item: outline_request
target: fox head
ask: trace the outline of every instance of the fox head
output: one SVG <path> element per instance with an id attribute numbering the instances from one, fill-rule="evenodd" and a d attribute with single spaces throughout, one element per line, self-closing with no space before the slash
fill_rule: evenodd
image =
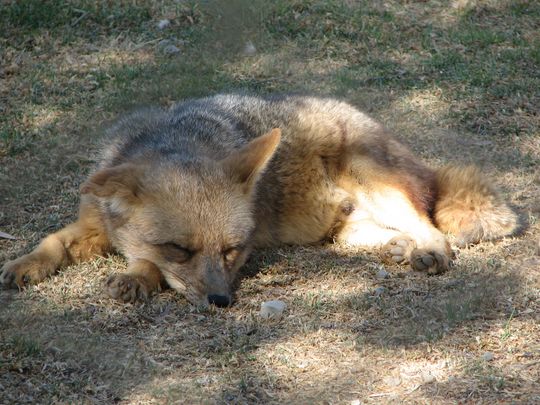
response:
<path id="1" fill-rule="evenodd" d="M 269 133 L 253 140 L 224 159 L 217 161 L 209 159 L 201 163 L 162 162 L 157 158 L 141 162 L 132 162 L 101 170 L 93 174 L 81 188 L 81 194 L 92 194 L 100 199 L 112 242 L 124 253 L 128 260 L 144 259 L 154 263 L 160 270 L 171 287 L 184 294 L 189 301 L 196 305 L 205 306 L 210 303 L 219 306 L 228 306 L 231 302 L 231 286 L 237 272 L 247 259 L 256 225 L 253 212 L 256 184 L 280 142 L 280 129 L 274 129 Z"/>

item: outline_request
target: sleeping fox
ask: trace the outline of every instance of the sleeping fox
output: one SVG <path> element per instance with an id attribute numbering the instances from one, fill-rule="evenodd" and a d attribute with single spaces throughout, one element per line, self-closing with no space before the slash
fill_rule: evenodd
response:
<path id="1" fill-rule="evenodd" d="M 451 250 L 444 233 L 451 233 L 463 245 L 513 234 L 519 225 L 517 216 L 476 167 L 445 167 L 434 171 L 427 167 L 381 125 L 349 104 L 332 99 L 300 96 L 280 96 L 218 95 L 181 103 L 168 110 L 148 109 L 126 116 L 111 128 L 99 166 L 82 185 L 79 217 L 76 222 L 46 237 L 32 252 L 5 264 L 1 270 L 0 281 L 6 287 L 38 283 L 61 268 L 114 250 L 122 253 L 128 260 L 127 272 L 110 276 L 106 288 L 111 297 L 125 301 L 143 299 L 167 285 L 182 293 L 193 304 L 203 306 L 211 304 L 223 307 L 231 304 L 231 284 L 253 248 L 285 244 L 308 244 L 328 240 L 380 251 L 387 260 L 410 264 L 413 269 L 433 274 L 449 269 Z"/>

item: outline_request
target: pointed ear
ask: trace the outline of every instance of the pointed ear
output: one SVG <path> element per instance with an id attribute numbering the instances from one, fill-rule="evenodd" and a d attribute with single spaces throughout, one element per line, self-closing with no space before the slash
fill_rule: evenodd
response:
<path id="1" fill-rule="evenodd" d="M 138 176 L 139 168 L 135 165 L 127 163 L 110 168 L 100 170 L 90 176 L 87 180 L 81 187 L 81 194 L 93 194 L 98 197 L 120 197 L 127 200 L 133 200 L 137 198 L 137 192 L 139 188 Z"/>
<path id="2" fill-rule="evenodd" d="M 238 182 L 244 185 L 246 193 L 250 192 L 253 187 L 266 167 L 278 146 L 281 138 L 281 131 L 278 127 L 266 134 L 258 137 L 247 144 L 226 158 L 221 161 L 225 171 L 235 178 Z"/>

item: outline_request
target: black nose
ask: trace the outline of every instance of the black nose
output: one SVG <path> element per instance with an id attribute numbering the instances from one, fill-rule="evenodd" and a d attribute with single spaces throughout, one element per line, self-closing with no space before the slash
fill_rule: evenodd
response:
<path id="1" fill-rule="evenodd" d="M 226 307 L 230 305 L 230 299 L 228 296 L 220 295 L 208 295 L 208 299 L 209 303 L 215 305 L 219 307 Z"/>

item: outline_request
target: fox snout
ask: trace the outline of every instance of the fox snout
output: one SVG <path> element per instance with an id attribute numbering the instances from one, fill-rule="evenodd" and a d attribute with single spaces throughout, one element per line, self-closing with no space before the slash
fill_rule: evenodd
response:
<path id="1" fill-rule="evenodd" d="M 221 307 L 226 307 L 230 305 L 231 304 L 231 300 L 230 296 L 226 295 L 209 294 L 208 297 L 209 304 L 216 305 L 214 306 Z"/>
<path id="2" fill-rule="evenodd" d="M 231 298 L 229 274 L 225 268 L 219 263 L 207 263 L 204 283 L 206 287 L 206 296 L 208 300 L 208 303 L 219 307 L 226 307 L 230 305 L 232 300 Z"/>

